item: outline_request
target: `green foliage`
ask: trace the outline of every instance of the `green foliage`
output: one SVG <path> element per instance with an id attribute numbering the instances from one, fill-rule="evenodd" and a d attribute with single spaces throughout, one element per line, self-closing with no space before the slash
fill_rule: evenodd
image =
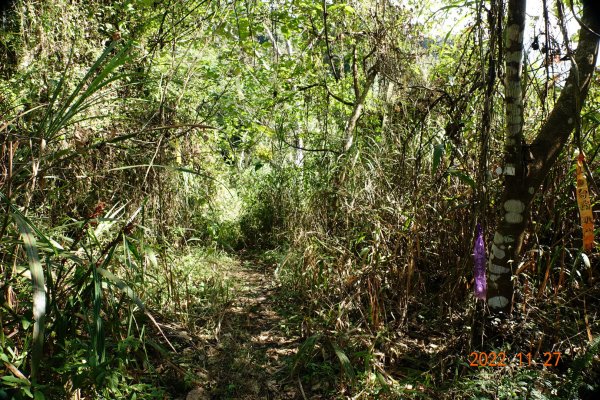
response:
<path id="1" fill-rule="evenodd" d="M 42 355 L 44 338 L 44 331 L 46 308 L 46 296 L 44 274 L 38 253 L 35 239 L 32 230 L 24 218 L 17 213 L 13 213 L 13 217 L 23 240 L 23 246 L 25 247 L 29 264 L 33 290 L 32 302 L 34 326 L 33 331 L 33 337 L 31 367 L 31 377 L 33 380 L 37 379 L 39 372 Z"/>
<path id="2" fill-rule="evenodd" d="M 583 352 L 583 354 L 579 355 L 573 362 L 568 375 L 567 381 L 569 384 L 565 391 L 570 398 L 575 398 L 581 393 L 599 391 L 598 378 L 600 372 L 597 367 L 597 359 L 596 362 L 596 368 L 590 368 L 595 360 L 600 355 L 600 337 L 596 337 Z M 597 382 L 594 384 L 589 383 L 585 384 L 586 380 L 588 382 Z M 590 375 L 585 379 L 585 374 Z"/>
<path id="3" fill-rule="evenodd" d="M 38 2 L 23 0 L 3 16 L 0 34 L 0 123 L 2 171 L 0 177 L 0 264 L 1 282 L 0 349 L 2 384 L 19 398 L 158 398 L 181 396 L 197 379 L 173 366 L 183 345 L 167 327 L 172 320 L 189 330 L 204 329 L 216 338 L 239 281 L 223 272 L 237 263 L 231 252 L 259 253 L 298 310 L 287 332 L 301 331 L 304 340 L 288 368 L 301 383 L 332 382 L 320 388 L 326 394 L 358 398 L 513 397 L 554 398 L 553 386 L 574 397 L 598 376 L 590 367 L 598 354 L 597 340 L 566 367 L 571 387 L 554 371 L 469 371 L 453 360 L 475 346 L 470 321 L 477 319 L 469 294 L 473 226 L 479 221 L 495 224 L 503 179 L 493 174 L 502 159 L 504 101 L 499 80 L 502 54 L 490 39 L 504 28 L 488 26 L 491 10 L 473 1 L 445 1 L 433 10 L 427 2 L 351 1 L 232 2 L 123 0 Z M 570 153 L 578 145 L 568 144 L 531 208 L 532 222 L 515 279 L 517 304 L 514 316 L 528 321 L 487 337 L 524 347 L 564 345 L 583 347 L 585 329 L 597 335 L 598 319 L 586 311 L 597 305 L 593 272 L 599 256 L 589 253 L 587 267 L 582 259 Z M 530 51 L 523 117 L 529 133 L 534 136 L 561 90 L 560 72 L 553 76 L 547 61 Z M 598 173 L 599 92 L 596 77 L 582 116 L 582 145 L 592 173 Z M 345 153 L 351 119 L 357 109 L 352 148 Z M 234 397 L 243 386 L 232 382 L 225 392 Z M 443 19 L 465 21 L 448 27 L 438 22 Z"/>
<path id="4" fill-rule="evenodd" d="M 439 143 L 434 146 L 433 154 L 432 169 L 432 174 L 436 173 L 441 161 L 445 151 L 445 147 L 446 147 L 444 143 Z"/>

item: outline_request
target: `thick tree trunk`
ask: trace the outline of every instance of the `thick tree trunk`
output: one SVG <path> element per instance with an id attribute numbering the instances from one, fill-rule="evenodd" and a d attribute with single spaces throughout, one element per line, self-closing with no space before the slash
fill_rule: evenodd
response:
<path id="1" fill-rule="evenodd" d="M 591 31 L 598 32 L 600 27 L 593 15 L 591 6 L 584 6 L 582 21 L 585 26 L 580 29 L 578 46 L 569 76 L 554 108 L 531 145 L 527 146 L 523 140 L 522 123 L 521 67 L 525 10 L 525 0 L 510 0 L 508 7 L 508 19 L 506 53 L 506 127 L 505 150 L 505 189 L 500 205 L 502 218 L 494 235 L 489 264 L 489 282 L 487 302 L 492 312 L 508 314 L 512 306 L 513 290 L 512 275 L 513 269 L 517 262 L 523 242 L 529 208 L 535 193 L 553 165 L 574 128 L 589 87 L 596 61 L 599 37 Z"/>
<path id="2" fill-rule="evenodd" d="M 505 176 L 505 189 L 502 204 L 504 217 L 497 229 L 491 249 L 489 268 L 489 275 L 490 285 L 488 293 L 488 306 L 494 310 L 504 310 L 510 307 L 513 290 L 511 275 L 513 261 L 518 253 L 525 226 L 525 205 L 521 185 L 524 175 L 524 167 L 522 162 L 523 124 L 523 108 L 521 84 L 521 80 L 523 53 L 523 37 L 525 22 L 526 0 L 510 0 L 508 4 L 508 14 L 506 34 L 506 73 L 505 90 L 506 114 L 505 163 L 503 172 Z"/>

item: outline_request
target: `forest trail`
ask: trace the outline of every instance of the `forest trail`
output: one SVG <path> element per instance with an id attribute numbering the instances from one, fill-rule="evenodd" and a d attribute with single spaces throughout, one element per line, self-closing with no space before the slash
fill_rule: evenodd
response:
<path id="1" fill-rule="evenodd" d="M 186 400 L 223 399 L 285 399 L 302 398 L 298 384 L 290 379 L 289 364 L 299 345 L 299 338 L 293 331 L 288 324 L 281 299 L 278 295 L 279 288 L 275 282 L 272 269 L 260 264 L 252 259 L 243 259 L 220 266 L 222 276 L 235 282 L 232 289 L 231 300 L 220 315 L 215 329 L 210 338 L 205 335 L 192 335 L 203 338 L 193 346 L 197 349 L 201 349 L 200 364 L 192 367 L 201 384 L 187 394 Z"/>

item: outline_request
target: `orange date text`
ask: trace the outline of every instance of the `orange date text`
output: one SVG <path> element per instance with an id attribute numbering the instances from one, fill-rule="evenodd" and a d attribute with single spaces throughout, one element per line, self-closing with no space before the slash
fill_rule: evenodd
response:
<path id="1" fill-rule="evenodd" d="M 526 353 L 520 352 L 509 358 L 505 352 L 491 352 L 471 352 L 468 357 L 469 366 L 474 367 L 506 367 L 510 365 L 512 366 L 525 367 L 530 366 L 533 364 L 537 365 L 531 353 Z M 561 356 L 561 352 L 544 352 L 540 360 L 540 361 L 544 367 L 554 367 L 558 366 Z"/>

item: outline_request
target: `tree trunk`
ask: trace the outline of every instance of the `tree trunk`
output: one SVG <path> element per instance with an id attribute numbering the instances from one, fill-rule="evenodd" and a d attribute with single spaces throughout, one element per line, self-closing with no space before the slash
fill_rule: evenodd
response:
<path id="1" fill-rule="evenodd" d="M 523 242 L 529 209 L 535 193 L 553 165 L 575 126 L 580 113 L 583 101 L 586 97 L 596 61 L 599 37 L 591 31 L 598 32 L 600 25 L 594 17 L 592 7 L 584 4 L 582 20 L 583 25 L 579 33 L 579 42 L 569 76 L 553 109 L 533 142 L 529 146 L 525 143 L 522 130 L 522 114 L 521 71 L 523 52 L 523 31 L 525 19 L 525 0 L 510 0 L 508 6 L 506 54 L 506 135 L 505 142 L 504 191 L 500 207 L 502 218 L 497 227 L 493 240 L 489 264 L 489 282 L 487 302 L 492 312 L 508 314 L 512 306 L 513 296 L 512 273 L 517 262 Z"/>
<path id="2" fill-rule="evenodd" d="M 352 113 L 345 126 L 344 135 L 345 138 L 343 152 L 345 153 L 349 151 L 354 142 L 354 132 L 358 121 L 362 114 L 362 112 L 366 98 L 374 82 L 377 75 L 377 65 L 374 65 L 368 73 L 366 81 L 361 94 L 355 99 L 354 107 Z"/>

